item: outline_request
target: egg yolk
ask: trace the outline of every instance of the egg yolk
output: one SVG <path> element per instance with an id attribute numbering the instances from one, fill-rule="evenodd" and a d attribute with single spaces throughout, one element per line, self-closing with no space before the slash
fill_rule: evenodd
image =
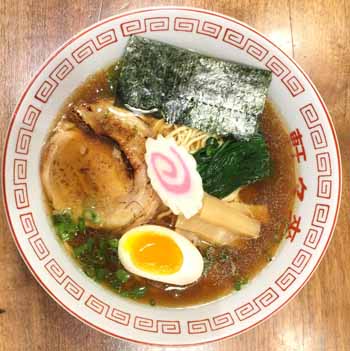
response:
<path id="1" fill-rule="evenodd" d="M 143 233 L 138 233 L 129 238 L 127 242 L 126 248 L 129 252 L 132 260 L 135 266 L 144 271 L 157 274 L 166 275 L 177 272 L 181 268 L 183 261 L 183 256 L 180 249 L 174 240 L 169 237 L 153 232 L 141 232 Z"/>

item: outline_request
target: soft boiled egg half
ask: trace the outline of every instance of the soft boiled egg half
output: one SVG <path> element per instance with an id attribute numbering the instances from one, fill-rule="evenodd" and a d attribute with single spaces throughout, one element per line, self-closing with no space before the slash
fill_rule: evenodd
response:
<path id="1" fill-rule="evenodd" d="M 119 241 L 118 252 L 120 260 L 125 269 L 134 274 L 145 278 L 166 283 L 178 285 L 187 285 L 199 279 L 203 270 L 203 259 L 198 249 L 187 239 L 174 231 L 162 226 L 150 225 L 144 225 L 132 229 L 124 234 Z"/>

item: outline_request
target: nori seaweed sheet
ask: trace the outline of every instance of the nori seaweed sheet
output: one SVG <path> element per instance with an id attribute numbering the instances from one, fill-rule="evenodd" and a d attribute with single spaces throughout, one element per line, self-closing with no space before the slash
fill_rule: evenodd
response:
<path id="1" fill-rule="evenodd" d="M 195 52 L 141 37 L 133 36 L 129 40 L 123 56 L 121 69 L 117 84 L 117 96 L 122 103 L 130 107 L 147 111 L 157 110 L 160 117 L 164 117 L 167 122 L 185 125 L 205 131 L 212 134 L 223 136 L 232 136 L 238 139 L 248 139 L 258 131 L 259 118 L 263 111 L 269 85 L 271 81 L 271 72 L 236 63 L 205 56 Z"/>

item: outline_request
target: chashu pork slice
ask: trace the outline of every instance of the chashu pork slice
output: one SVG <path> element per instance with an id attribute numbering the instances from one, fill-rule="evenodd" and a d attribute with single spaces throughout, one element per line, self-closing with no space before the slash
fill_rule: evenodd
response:
<path id="1" fill-rule="evenodd" d="M 151 135 L 151 131 L 145 123 L 132 113 L 123 109 L 114 107 L 111 100 L 102 100 L 92 104 L 82 104 L 78 106 L 73 106 L 71 111 L 60 121 L 46 144 L 42 155 L 41 166 L 41 176 L 44 189 L 55 210 L 61 211 L 70 208 L 75 219 L 82 214 L 86 208 L 93 208 L 101 218 L 101 222 L 97 226 L 105 229 L 118 231 L 148 222 L 155 215 L 160 204 L 160 200 L 152 188 L 146 173 L 146 165 L 144 160 L 145 148 L 145 140 Z M 90 226 L 96 226 L 90 222 Z"/>

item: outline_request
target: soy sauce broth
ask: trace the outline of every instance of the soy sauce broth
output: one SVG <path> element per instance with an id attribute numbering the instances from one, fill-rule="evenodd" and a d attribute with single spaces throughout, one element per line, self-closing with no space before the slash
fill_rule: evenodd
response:
<path id="1" fill-rule="evenodd" d="M 262 119 L 261 127 L 269 149 L 273 166 L 272 176 L 268 178 L 246 187 L 240 193 L 241 199 L 246 203 L 267 205 L 270 216 L 269 224 L 262 224 L 260 238 L 253 240 L 242 240 L 237 247 L 201 247 L 200 250 L 205 259 L 206 274 L 198 281 L 186 287 L 172 286 L 157 282 L 150 281 L 131 274 L 129 279 L 122 288 L 131 290 L 137 287 L 147 287 L 147 293 L 136 300 L 140 302 L 168 306 L 178 307 L 204 303 L 211 301 L 239 289 L 265 266 L 271 261 L 285 234 L 288 221 L 294 205 L 295 193 L 296 173 L 294 160 L 288 134 L 281 120 L 271 103 L 267 101 Z M 109 98 L 113 97 L 106 71 L 100 71 L 90 77 L 78 88 L 74 92 L 66 102 L 57 117 L 57 121 L 68 111 L 71 104 L 86 102 L 90 103 L 102 98 Z M 82 244 L 90 238 L 94 238 L 95 245 L 99 245 L 99 240 L 116 237 L 111 233 L 88 229 L 83 237 L 79 236 L 73 240 L 65 243 L 68 252 L 73 256 L 73 248 Z M 118 262 L 114 263 L 108 262 L 105 268 L 109 270 L 115 270 L 122 268 Z M 171 226 L 172 217 L 163 220 L 158 224 Z M 108 280 L 101 283 L 111 289 L 111 284 Z M 52 209 L 49 204 L 50 214 Z M 78 265 L 82 263 L 77 260 Z"/>

